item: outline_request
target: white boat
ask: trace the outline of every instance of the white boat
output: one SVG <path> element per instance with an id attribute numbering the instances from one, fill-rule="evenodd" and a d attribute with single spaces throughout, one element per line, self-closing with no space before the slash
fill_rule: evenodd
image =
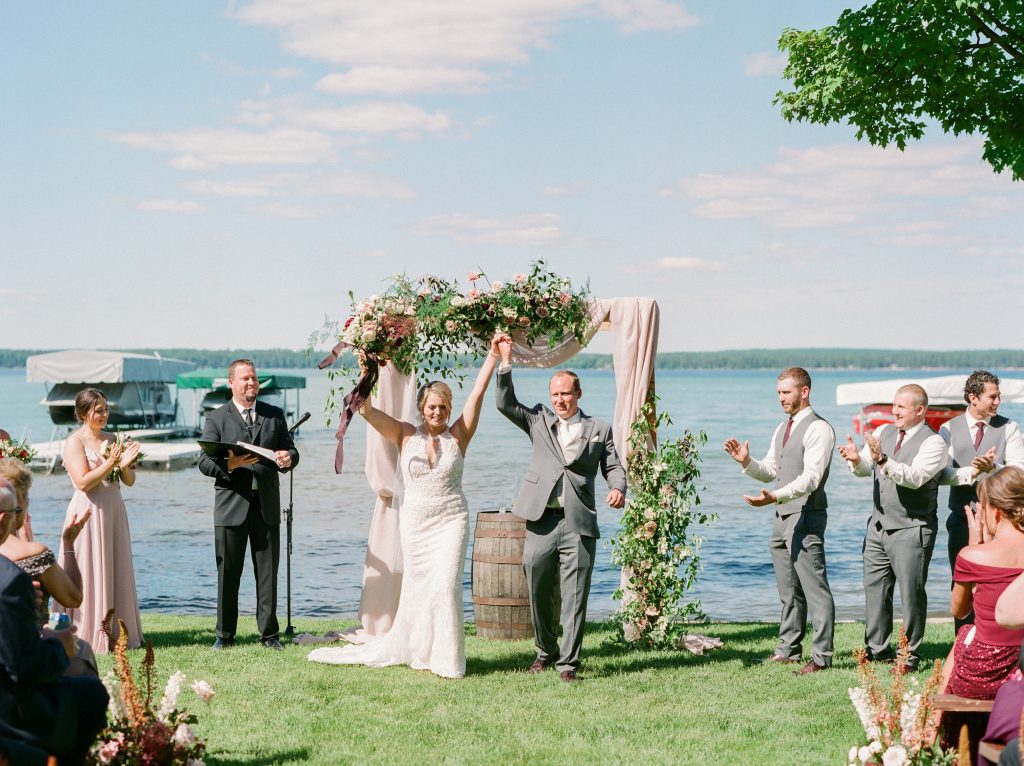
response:
<path id="1" fill-rule="evenodd" d="M 176 359 L 165 359 L 156 354 L 147 355 L 114 351 L 70 350 L 29 356 L 26 362 L 26 378 L 28 382 L 40 382 L 46 386 L 46 396 L 40 403 L 48 408 L 51 419 L 56 426 L 69 426 L 75 424 L 74 401 L 78 392 L 87 387 L 97 388 L 107 396 L 110 412 L 109 425 L 112 430 L 135 428 L 155 428 L 176 424 L 178 411 L 176 397 L 172 395 L 169 384 L 175 383 L 177 375 L 194 369 L 194 363 Z"/>
<path id="2" fill-rule="evenodd" d="M 903 378 L 842 384 L 836 386 L 836 405 L 857 405 L 861 408 L 853 418 L 853 426 L 856 434 L 870 433 L 882 425 L 893 422 L 891 407 L 896 391 L 903 385 L 914 383 L 923 387 L 928 395 L 929 402 L 925 417 L 927 423 L 937 431 L 942 424 L 965 411 L 967 404 L 964 398 L 964 387 L 968 375 L 961 374 L 923 378 Z M 1024 380 L 1001 378 L 999 386 L 1003 403 L 1024 403 Z"/>

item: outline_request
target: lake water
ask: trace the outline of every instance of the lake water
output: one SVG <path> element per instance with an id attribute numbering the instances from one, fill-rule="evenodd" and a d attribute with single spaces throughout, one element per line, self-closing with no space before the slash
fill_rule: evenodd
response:
<path id="1" fill-rule="evenodd" d="M 751 509 L 742 500 L 742 494 L 756 494 L 759 485 L 742 474 L 720 445 L 730 436 L 751 440 L 751 453 L 760 458 L 781 415 L 775 394 L 775 371 L 657 371 L 660 406 L 674 418 L 666 437 L 677 436 L 683 428 L 702 429 L 709 435 L 702 469 L 702 504 L 720 517 L 701 532 L 705 539 L 700 555 L 705 567 L 695 592 L 711 618 L 778 621 L 779 605 L 767 546 L 772 509 Z M 334 430 L 325 426 L 321 410 L 329 388 L 325 374 L 311 370 L 301 401 L 313 414 L 297 442 L 303 460 L 294 475 L 294 552 L 292 562 L 293 616 L 353 616 L 357 611 L 364 552 L 373 496 L 364 477 L 365 423 L 355 417 L 346 440 L 346 469 L 340 477 L 333 472 Z M 216 579 L 212 526 L 213 482 L 194 468 L 172 472 L 144 471 L 124 494 L 130 518 L 139 599 L 142 610 L 215 615 Z M 871 502 L 871 480 L 854 478 L 837 458 L 828 484 L 829 516 L 826 544 L 829 577 L 840 618 L 863 619 L 861 544 Z M 491 390 L 466 465 L 464 485 L 472 513 L 495 510 L 512 495 L 530 459 L 528 438 L 495 410 Z M 52 426 L 40 401 L 45 393 L 41 384 L 26 384 L 24 369 L 0 370 L 0 424 L 17 438 L 49 440 Z M 56 548 L 71 489 L 69 478 L 61 470 L 52 475 L 36 474 L 32 491 L 32 518 L 37 537 Z M 813 372 L 812 402 L 818 412 L 832 423 L 841 439 L 850 430 L 855 407 L 834 405 L 836 384 L 914 375 L 914 371 L 840 371 Z M 611 566 L 608 540 L 615 531 L 618 515 L 603 506 L 598 510 L 604 539 L 600 541 L 590 603 L 591 617 L 609 614 L 617 606 L 610 596 L 618 584 L 618 571 Z M 940 490 L 940 525 L 928 586 L 931 613 L 948 614 L 949 573 L 944 529 L 946 488 Z M 612 371 L 587 371 L 582 374 L 584 412 L 609 419 L 614 405 L 614 381 Z M 517 393 L 524 402 L 546 401 L 548 372 L 517 370 Z M 243 613 L 252 613 L 255 605 L 251 571 L 246 565 L 240 603 Z M 1004 405 L 1000 412 L 1019 422 L 1024 416 L 1024 405 Z M 468 557 L 465 573 L 465 609 L 472 613 Z M 285 614 L 285 566 L 282 560 L 279 614 Z M 961 370 L 933 370 L 922 376 L 970 372 Z M 183 394 L 182 406 L 191 408 L 191 394 Z M 283 485 L 283 505 L 287 505 L 287 481 Z M 456 409 L 464 397 L 456 390 Z"/>

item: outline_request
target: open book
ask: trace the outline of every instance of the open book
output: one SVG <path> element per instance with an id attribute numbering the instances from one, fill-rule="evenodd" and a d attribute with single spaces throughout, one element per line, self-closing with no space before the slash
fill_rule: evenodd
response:
<path id="1" fill-rule="evenodd" d="M 277 468 L 276 452 L 272 450 L 252 444 L 239 441 L 234 443 L 214 441 L 197 440 L 199 445 L 205 453 L 213 457 L 226 457 L 229 449 L 238 454 L 244 452 L 253 454 Z"/>

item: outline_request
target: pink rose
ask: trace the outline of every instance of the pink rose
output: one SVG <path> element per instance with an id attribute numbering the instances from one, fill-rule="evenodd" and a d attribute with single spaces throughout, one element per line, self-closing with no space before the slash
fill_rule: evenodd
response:
<path id="1" fill-rule="evenodd" d="M 116 756 L 120 748 L 118 740 L 109 740 L 102 745 L 97 752 L 97 757 L 102 764 L 110 763 Z"/>
<path id="2" fill-rule="evenodd" d="M 523 273 L 516 273 L 514 277 L 514 281 L 519 284 L 523 283 L 528 277 Z"/>
<path id="3" fill-rule="evenodd" d="M 550 312 L 547 307 L 543 306 L 539 306 L 536 310 L 537 315 L 542 318 L 545 318 L 549 316 Z"/>
<path id="4" fill-rule="evenodd" d="M 447 320 L 445 324 L 446 328 L 449 332 L 454 332 L 457 328 L 457 323 L 453 320 Z"/>
<path id="5" fill-rule="evenodd" d="M 482 276 L 477 272 L 473 271 L 468 274 L 468 279 L 472 282 L 479 280 Z"/>
<path id="6" fill-rule="evenodd" d="M 561 292 L 559 295 L 559 302 L 563 305 L 567 305 L 571 303 L 571 297 L 569 293 L 565 292 Z"/>
<path id="7" fill-rule="evenodd" d="M 476 300 L 479 296 L 479 291 L 475 289 L 471 289 L 467 294 L 467 297 L 472 300 Z"/>
<path id="8" fill-rule="evenodd" d="M 528 327 L 531 323 L 530 319 L 524 316 L 520 316 L 517 321 L 520 327 Z"/>

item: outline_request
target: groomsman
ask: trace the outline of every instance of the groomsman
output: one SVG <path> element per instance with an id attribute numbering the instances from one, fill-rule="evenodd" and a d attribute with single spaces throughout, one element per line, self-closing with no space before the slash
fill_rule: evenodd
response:
<path id="1" fill-rule="evenodd" d="M 1024 466 L 1024 439 L 1017 424 L 996 413 L 1001 402 L 998 377 L 985 370 L 976 370 L 967 378 L 964 389 L 964 398 L 968 405 L 966 412 L 944 423 L 939 431 L 949 446 L 949 463 L 944 471 L 943 482 L 951 484 L 948 505 L 950 512 L 946 524 L 948 535 L 948 554 L 951 572 L 955 567 L 957 553 L 968 544 L 968 529 L 964 506 L 977 501 L 976 484 L 984 474 L 1007 465 Z M 955 621 L 955 629 L 974 622 L 973 610 L 966 618 Z"/>
<path id="2" fill-rule="evenodd" d="M 744 496 L 745 502 L 754 507 L 777 505 L 769 545 L 782 609 L 778 645 L 768 662 L 795 663 L 800 662 L 808 612 L 813 626 L 812 659 L 796 673 L 807 674 L 826 669 L 832 665 L 835 608 L 827 577 L 823 537 L 827 522 L 826 485 L 836 438 L 833 428 L 812 410 L 810 403 L 811 378 L 804 368 L 794 367 L 783 370 L 778 377 L 777 390 L 780 405 L 788 418 L 776 428 L 766 456 L 760 461 L 750 458 L 748 440 L 741 444 L 733 437 L 724 442 L 725 451 L 743 467 L 743 473 L 761 482 L 775 482 L 774 492 L 763 488 L 758 497 Z"/>
<path id="3" fill-rule="evenodd" d="M 865 639 L 869 660 L 893 660 L 896 654 L 891 646 L 894 584 L 898 583 L 903 607 L 903 625 L 909 644 L 908 670 L 915 670 L 920 662 L 919 651 L 924 635 L 927 610 L 926 580 L 937 531 L 937 499 L 939 482 L 947 461 L 947 448 L 944 439 L 924 422 L 928 399 L 925 389 L 916 384 L 907 384 L 897 390 L 892 407 L 894 423 L 881 426 L 874 435 L 866 434 L 864 448 L 859 453 L 850 435 L 838 450 L 856 476 L 874 475 L 873 510 L 868 521 L 863 550 L 864 585 L 866 606 Z"/>

